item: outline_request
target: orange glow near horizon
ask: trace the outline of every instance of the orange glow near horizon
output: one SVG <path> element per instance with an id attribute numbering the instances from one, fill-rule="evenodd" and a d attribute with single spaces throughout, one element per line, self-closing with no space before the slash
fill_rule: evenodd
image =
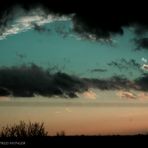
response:
<path id="1" fill-rule="evenodd" d="M 148 106 L 147 93 L 143 92 L 130 92 L 136 95 L 136 99 L 124 99 L 120 98 L 119 92 L 113 91 L 102 91 L 92 90 L 81 94 L 81 98 L 69 100 L 61 99 L 56 98 L 55 100 L 51 99 L 47 99 L 39 97 L 38 99 L 34 100 L 34 99 L 26 101 L 25 99 L 17 99 L 15 98 L 10 101 L 0 101 L 0 113 L 1 111 L 0 117 L 1 121 L 0 128 L 8 124 L 12 124 L 17 123 L 21 120 L 34 122 L 44 122 L 46 130 L 49 132 L 49 135 L 56 135 L 57 132 L 65 131 L 66 135 L 102 135 L 133 134 L 144 133 L 148 132 Z M 56 104 L 49 104 L 54 102 Z"/>
<path id="2" fill-rule="evenodd" d="M 4 107 L 0 108 L 0 111 L 4 113 L 0 115 L 1 120 L 1 124 L 0 126 L 3 126 L 7 124 L 11 124 L 21 121 L 19 120 L 23 120 L 27 122 L 29 121 L 36 122 L 34 121 L 40 122 L 44 122 L 46 130 L 48 130 L 49 134 L 50 135 L 54 135 L 58 132 L 63 131 L 68 135 L 79 135 L 83 134 L 85 135 L 90 134 L 88 135 L 99 134 L 103 135 L 110 134 L 130 134 L 147 132 L 148 130 L 148 109 L 145 107 L 120 107 L 116 106 L 118 107 L 71 107 L 67 108 L 63 107 L 5 107 L 5 111 L 4 112 Z"/>

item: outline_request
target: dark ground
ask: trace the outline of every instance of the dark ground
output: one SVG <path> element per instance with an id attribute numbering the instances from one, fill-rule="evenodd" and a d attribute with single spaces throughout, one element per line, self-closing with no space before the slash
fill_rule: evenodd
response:
<path id="1" fill-rule="evenodd" d="M 148 136 L 146 135 L 136 135 L 134 136 L 59 136 L 45 137 L 21 138 L 0 138 L 0 147 L 3 146 L 47 146 L 45 145 L 52 147 L 60 146 L 61 147 L 74 147 L 83 146 L 81 147 L 87 146 L 92 148 L 97 146 L 98 147 L 102 147 L 106 146 L 113 147 L 111 146 L 120 147 L 127 147 L 131 146 L 131 147 L 135 146 L 142 147 L 147 147 L 148 145 Z"/>

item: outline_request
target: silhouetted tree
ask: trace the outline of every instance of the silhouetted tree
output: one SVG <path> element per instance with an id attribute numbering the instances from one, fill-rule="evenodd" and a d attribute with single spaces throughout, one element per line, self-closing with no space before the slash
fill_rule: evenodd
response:
<path id="1" fill-rule="evenodd" d="M 20 121 L 20 123 L 18 124 L 14 124 L 13 126 L 9 126 L 7 125 L 6 127 L 2 127 L 0 134 L 0 137 L 36 137 L 47 136 L 48 132 L 46 130 L 45 132 L 44 123 L 40 123 L 36 122 L 34 123 L 28 122 L 30 123 L 25 123 L 24 121 Z"/>

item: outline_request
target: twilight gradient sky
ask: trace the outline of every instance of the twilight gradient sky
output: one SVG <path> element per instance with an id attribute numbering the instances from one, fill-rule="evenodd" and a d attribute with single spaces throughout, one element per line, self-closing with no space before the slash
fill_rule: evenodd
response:
<path id="1" fill-rule="evenodd" d="M 146 83 L 143 79 L 148 75 L 148 50 L 143 46 L 139 47 L 135 42 L 136 35 L 134 26 L 127 27 L 123 27 L 124 34 L 111 36 L 111 38 L 98 38 L 93 34 L 80 34 L 74 30 L 73 18 L 75 14 L 60 16 L 52 14 L 46 14 L 43 8 L 32 9 L 27 13 L 20 7 L 15 8 L 12 14 L 12 18 L 4 29 L 0 28 L 0 105 L 0 127 L 7 124 L 19 122 L 19 120 L 44 122 L 46 127 L 51 135 L 63 130 L 68 134 L 131 134 L 148 132 L 148 87 Z M 51 84 L 47 91 L 43 88 L 46 82 Z M 47 69 L 50 73 L 51 81 L 46 76 Z M 38 86 L 31 85 L 37 81 Z M 147 33 L 142 36 L 147 38 Z M 117 76 L 120 79 L 112 79 Z M 82 84 L 82 90 L 78 83 Z M 79 86 L 75 89 L 75 84 Z"/>

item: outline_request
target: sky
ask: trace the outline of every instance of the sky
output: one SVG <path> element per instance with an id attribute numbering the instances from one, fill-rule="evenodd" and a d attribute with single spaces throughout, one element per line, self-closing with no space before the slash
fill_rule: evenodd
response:
<path id="1" fill-rule="evenodd" d="M 147 133 L 148 129 L 147 109 L 148 103 L 148 33 L 148 25 L 145 17 L 139 18 L 139 14 L 137 17 L 121 18 L 117 15 L 112 17 L 113 14 L 101 16 L 93 13 L 89 15 L 85 15 L 76 9 L 66 10 L 65 9 L 59 10 L 58 7 L 43 7 L 43 5 L 33 6 L 28 9 L 22 5 L 13 5 L 10 10 L 1 11 L 0 16 L 0 109 L 0 120 L 1 122 L 0 127 L 17 122 L 21 120 L 35 122 L 33 121 L 43 122 L 50 135 L 54 135 L 58 132 L 63 131 L 68 135 L 90 135 L 97 134 L 102 135 Z"/>

